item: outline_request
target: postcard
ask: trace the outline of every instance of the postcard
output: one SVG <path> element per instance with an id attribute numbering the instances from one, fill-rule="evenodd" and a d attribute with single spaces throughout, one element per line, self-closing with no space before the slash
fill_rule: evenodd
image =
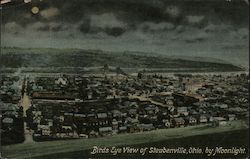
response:
<path id="1" fill-rule="evenodd" d="M 230 159 L 234 158 L 241 159 L 249 158 L 249 0 L 244 0 L 1 0 L 0 12 L 1 16 L 0 79 L 0 114 L 1 120 L 0 131 L 1 135 L 0 154 L 0 159 L 157 159 L 201 159 L 209 158 Z"/>

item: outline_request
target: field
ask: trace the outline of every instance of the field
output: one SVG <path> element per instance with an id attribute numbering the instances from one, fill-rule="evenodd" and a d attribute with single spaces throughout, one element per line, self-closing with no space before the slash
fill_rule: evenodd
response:
<path id="1" fill-rule="evenodd" d="M 168 129 L 163 129 L 147 132 L 138 133 L 132 134 L 125 134 L 105 137 L 99 138 L 56 141 L 33 143 L 19 144 L 7 146 L 2 147 L 2 156 L 13 159 L 34 158 L 85 158 L 82 156 L 90 156 L 90 151 L 95 145 L 108 147 L 117 146 L 131 145 L 138 146 L 162 146 L 166 144 L 166 146 L 184 146 L 199 146 L 203 147 L 207 144 L 213 146 L 239 146 L 244 147 L 248 146 L 246 138 L 248 138 L 248 123 L 241 121 L 234 121 L 225 126 L 217 127 L 213 127 L 206 125 L 192 126 L 180 128 Z M 236 137 L 240 135 L 241 139 Z"/>
<path id="2" fill-rule="evenodd" d="M 193 136 L 181 138 L 165 140 L 156 142 L 141 144 L 130 146 L 134 148 L 148 147 L 152 147 L 152 146 L 160 148 L 164 146 L 170 148 L 183 147 L 187 148 L 192 147 L 198 147 L 204 150 L 207 146 L 211 148 L 223 146 L 228 148 L 231 147 L 248 147 L 248 140 L 249 138 L 248 133 L 248 129 L 244 130 L 238 130 L 234 131 L 203 135 Z M 147 154 L 143 156 L 139 154 L 131 155 L 133 154 L 120 154 L 116 156 L 110 154 L 108 155 L 90 155 L 91 150 L 84 150 L 82 151 L 77 151 L 47 155 L 34 158 L 37 159 L 63 159 L 61 158 L 68 159 L 77 159 L 88 158 L 95 159 L 93 158 L 107 159 L 111 158 L 118 159 L 129 159 L 133 158 L 138 159 L 151 159 L 160 158 L 164 159 L 169 158 L 173 159 L 174 158 L 178 159 L 183 158 L 187 159 L 188 158 L 192 159 L 199 158 L 213 158 L 206 155 L 193 154 L 195 155 L 181 155 L 159 154 Z M 234 155 L 215 155 L 221 159 L 224 158 L 229 158 Z M 238 155 L 237 158 L 244 158 L 248 155 L 246 154 L 242 155 Z"/>

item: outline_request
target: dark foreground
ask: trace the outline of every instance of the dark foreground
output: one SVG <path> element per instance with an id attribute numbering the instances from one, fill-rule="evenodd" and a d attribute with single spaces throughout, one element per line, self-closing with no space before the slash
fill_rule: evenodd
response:
<path id="1" fill-rule="evenodd" d="M 161 148 L 165 146 L 167 148 L 172 148 L 183 147 L 188 149 L 190 147 L 194 147 L 203 149 L 203 152 L 207 147 L 211 148 L 220 147 L 229 148 L 233 147 L 240 148 L 238 147 L 246 148 L 246 154 L 235 155 L 231 154 L 219 155 L 218 154 L 213 157 L 212 158 L 248 158 L 249 156 L 248 152 L 249 152 L 248 144 L 249 138 L 249 134 L 248 136 L 249 128 L 244 130 L 239 130 L 228 132 L 204 135 L 194 136 L 175 139 L 172 139 L 161 141 L 150 143 L 141 144 L 130 146 L 134 148 L 151 147 L 156 147 Z M 132 158 L 139 159 L 141 158 L 146 159 L 155 158 L 153 159 L 160 158 L 179 158 L 177 159 L 184 158 L 211 158 L 205 154 L 195 154 L 183 155 L 153 154 L 155 155 L 150 154 L 146 154 L 142 157 L 141 154 L 127 154 L 111 155 L 113 154 L 105 155 L 92 155 L 89 153 L 93 150 L 85 150 L 83 151 L 79 151 L 63 153 L 56 154 L 43 156 L 35 157 L 35 159 L 45 159 L 43 158 L 50 159 L 78 159 L 89 158 L 94 159 L 117 158 L 128 159 Z"/>

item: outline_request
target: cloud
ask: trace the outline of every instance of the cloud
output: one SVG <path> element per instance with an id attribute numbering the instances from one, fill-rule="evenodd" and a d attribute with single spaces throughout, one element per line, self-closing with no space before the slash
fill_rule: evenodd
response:
<path id="1" fill-rule="evenodd" d="M 65 24 L 54 22 L 50 22 L 52 23 L 49 23 L 50 30 L 55 32 L 62 31 L 68 31 L 70 27 L 69 28 L 69 24 L 65 25 Z M 72 29 L 73 31 L 73 28 Z"/>
<path id="2" fill-rule="evenodd" d="M 125 28 L 126 26 L 127 25 L 123 22 L 119 20 L 118 19 L 113 13 L 103 13 L 105 14 L 97 15 L 91 15 L 90 18 L 91 21 L 90 22 L 91 27 L 100 28 L 116 28 L 114 27 Z"/>
<path id="3" fill-rule="evenodd" d="M 2 33 L 4 38 L 2 44 L 10 46 L 43 47 L 63 47 L 91 49 L 96 48 L 117 51 L 134 50 L 146 52 L 159 52 L 163 54 L 170 54 L 195 55 L 217 57 L 223 58 L 229 55 L 230 50 L 232 50 L 230 56 L 235 54 L 233 57 L 246 55 L 247 51 L 242 51 L 243 45 L 248 48 L 249 34 L 248 28 L 249 24 L 248 15 L 249 9 L 243 0 L 230 3 L 222 1 L 204 1 L 190 0 L 186 1 L 166 0 L 66 0 L 44 0 L 35 4 L 40 7 L 40 13 L 36 15 L 30 13 L 30 4 L 3 10 L 2 24 L 3 28 Z"/>
<path id="4" fill-rule="evenodd" d="M 175 30 L 176 30 L 176 33 L 181 33 L 185 31 L 185 26 L 183 25 L 178 25 Z"/>
<path id="5" fill-rule="evenodd" d="M 191 35 L 184 38 L 182 39 L 188 43 L 194 43 L 207 41 L 210 36 L 211 35 L 207 35 L 209 34 L 202 32 L 198 32 L 200 33 L 195 33 L 193 36 Z"/>
<path id="6" fill-rule="evenodd" d="M 118 27 L 115 27 L 111 28 L 107 28 L 106 27 L 105 32 L 109 35 L 117 37 L 121 35 L 125 32 L 125 29 Z"/>
<path id="7" fill-rule="evenodd" d="M 187 20 L 189 24 L 198 24 L 202 22 L 205 18 L 204 16 L 186 16 Z"/>
<path id="8" fill-rule="evenodd" d="M 35 23 L 28 26 L 29 27 L 25 28 L 31 32 L 32 31 L 36 32 L 34 31 L 44 31 L 42 32 L 50 31 L 54 32 L 63 31 L 67 31 L 69 29 L 69 25 L 64 24 L 56 22 L 43 22 L 39 21 Z"/>
<path id="9" fill-rule="evenodd" d="M 44 10 L 43 10 L 40 12 L 41 16 L 46 19 L 50 19 L 55 17 L 58 16 L 60 12 L 59 13 L 59 9 L 52 7 L 49 8 Z"/>
<path id="10" fill-rule="evenodd" d="M 164 13 L 168 15 L 173 18 L 177 18 L 181 16 L 181 11 L 179 7 L 172 5 L 171 5 L 167 7 L 166 8 Z"/>
<path id="11" fill-rule="evenodd" d="M 212 35 L 208 33 L 203 30 L 194 27 L 190 27 L 178 26 L 175 30 L 176 35 L 171 38 L 173 40 L 180 41 L 178 42 L 193 43 L 199 43 L 207 41 L 212 37 Z"/>
<path id="12" fill-rule="evenodd" d="M 185 20 L 184 20 L 187 25 L 190 26 L 201 28 L 203 28 L 207 26 L 208 22 L 206 18 L 204 17 L 206 16 L 194 15 L 189 15 L 185 17 Z"/>
<path id="13" fill-rule="evenodd" d="M 249 36 L 249 29 L 247 28 L 240 28 L 237 32 L 239 35 L 241 39 L 247 39 Z"/>
<path id="14" fill-rule="evenodd" d="M 18 34 L 20 31 L 21 30 L 23 29 L 22 26 L 15 22 L 9 22 L 5 24 L 4 27 L 3 26 L 5 32 L 14 33 L 14 34 Z"/>
<path id="15" fill-rule="evenodd" d="M 249 39 L 249 32 L 248 28 L 240 28 L 236 30 L 230 32 L 230 35 L 232 39 L 240 40 L 244 40 L 248 39 L 249 41 L 248 37 Z"/>
<path id="16" fill-rule="evenodd" d="M 204 29 L 205 32 L 209 33 L 220 32 L 224 30 L 227 30 L 227 26 L 223 25 L 217 25 L 210 23 L 212 24 L 208 24 Z"/>
<path id="17" fill-rule="evenodd" d="M 80 32 L 85 33 L 89 33 L 91 29 L 90 22 L 90 18 L 83 18 L 81 22 L 78 24 L 78 28 Z"/>
<path id="18" fill-rule="evenodd" d="M 221 48 L 228 50 L 243 50 L 248 49 L 248 46 L 243 44 L 235 44 L 237 45 L 232 45 L 224 46 Z"/>
<path id="19" fill-rule="evenodd" d="M 144 22 L 146 23 L 142 23 L 138 28 L 146 32 L 147 31 L 154 31 L 152 32 L 158 31 L 162 31 L 171 30 L 175 28 L 175 25 L 169 22 L 154 23 L 150 22 Z"/>
<path id="20" fill-rule="evenodd" d="M 29 29 L 32 29 L 36 31 L 48 31 L 49 29 L 49 28 L 48 24 L 46 24 L 42 22 L 39 21 L 31 25 L 29 25 Z"/>
<path id="21" fill-rule="evenodd" d="M 103 32 L 109 35 L 117 37 L 118 36 L 122 35 L 128 28 L 127 24 L 124 22 L 120 20 L 112 13 L 105 13 L 101 14 L 93 14 L 89 15 L 89 17 L 83 19 L 78 28 L 83 33 L 89 33 L 93 34 L 96 33 Z"/>

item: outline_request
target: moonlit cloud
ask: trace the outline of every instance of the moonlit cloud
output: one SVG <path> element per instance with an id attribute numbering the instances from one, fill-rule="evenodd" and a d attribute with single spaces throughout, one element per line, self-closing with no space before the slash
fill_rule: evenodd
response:
<path id="1" fill-rule="evenodd" d="M 5 31 L 3 32 L 8 32 L 9 34 L 13 34 L 13 36 L 14 36 L 20 32 L 22 30 L 23 30 L 22 26 L 18 24 L 15 22 L 9 22 L 7 23 L 1 28 Z"/>
<path id="2" fill-rule="evenodd" d="M 180 16 L 181 14 L 181 10 L 176 6 L 172 5 L 167 7 L 166 6 L 165 13 L 169 15 L 170 15 L 170 16 L 175 18 Z"/>
<path id="3" fill-rule="evenodd" d="M 91 18 L 91 22 L 90 22 L 92 27 L 102 28 L 106 28 L 121 27 L 121 28 L 126 27 L 126 24 L 123 22 L 117 19 L 113 13 L 103 13 L 105 14 L 97 15 L 91 15 L 90 20 Z"/>
<path id="4" fill-rule="evenodd" d="M 41 10 L 41 14 L 40 12 L 41 16 L 47 19 L 53 18 L 54 17 L 58 15 L 59 15 L 59 10 L 56 8 L 51 7 L 51 8 L 46 9 L 42 11 Z"/>
<path id="5" fill-rule="evenodd" d="M 191 24 L 195 24 L 199 23 L 203 21 L 205 17 L 203 16 L 187 16 L 187 21 Z"/>

